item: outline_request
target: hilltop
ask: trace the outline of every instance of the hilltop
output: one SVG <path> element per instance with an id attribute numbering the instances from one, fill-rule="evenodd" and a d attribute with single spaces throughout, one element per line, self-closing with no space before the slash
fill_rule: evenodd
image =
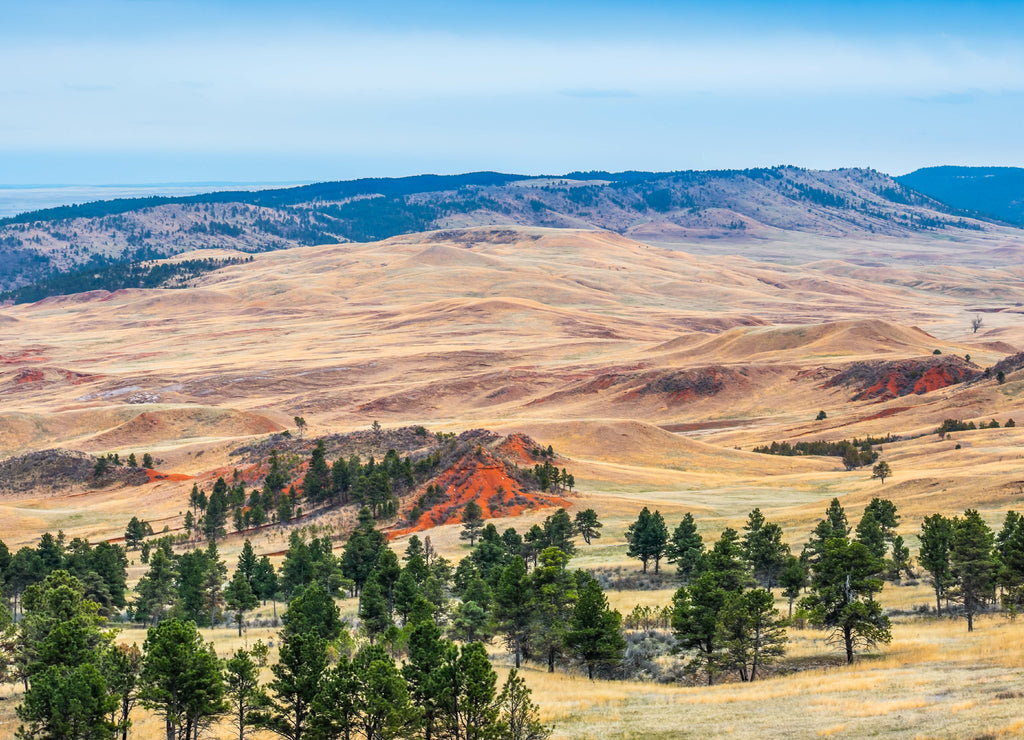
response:
<path id="1" fill-rule="evenodd" d="M 82 271 L 75 279 L 92 290 L 95 274 L 114 264 L 152 260 L 196 249 L 220 249 L 251 253 L 342 241 L 373 241 L 414 232 L 484 226 L 537 226 L 567 229 L 602 229 L 647 242 L 667 245 L 704 244 L 707 251 L 718 251 L 721 242 L 744 244 L 740 251 L 752 256 L 780 260 L 806 259 L 808 246 L 799 244 L 802 234 L 826 239 L 889 240 L 923 236 L 945 239 L 1003 236 L 1002 229 L 978 216 L 961 212 L 874 170 L 815 171 L 789 167 L 728 171 L 573 173 L 555 178 L 489 173 L 348 181 L 253 192 L 220 192 L 188 197 L 125 199 L 49 209 L 0 220 L 0 290 L 46 281 L 61 273 Z M 48 291 L 69 293 L 66 278 Z M 873 250 L 858 246 L 859 258 L 871 260 Z M 149 287 L 148 272 L 132 284 Z M 191 273 L 176 273 L 165 280 L 187 279 Z M 837 243 L 835 248 L 845 253 L 851 245 Z"/>

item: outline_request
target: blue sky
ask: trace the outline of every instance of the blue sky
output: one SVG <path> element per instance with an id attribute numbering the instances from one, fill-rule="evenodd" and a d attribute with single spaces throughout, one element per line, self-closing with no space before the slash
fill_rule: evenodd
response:
<path id="1" fill-rule="evenodd" d="M 552 174 L 575 170 L 730 168 L 783 164 L 822 168 L 864 165 L 895 174 L 937 164 L 1024 166 L 1024 4 L 1013 2 L 719 2 L 420 2 L 116 0 L 65 2 L 6 3 L 0 28 L 0 184 L 234 181 L 303 181 L 479 170 Z"/>

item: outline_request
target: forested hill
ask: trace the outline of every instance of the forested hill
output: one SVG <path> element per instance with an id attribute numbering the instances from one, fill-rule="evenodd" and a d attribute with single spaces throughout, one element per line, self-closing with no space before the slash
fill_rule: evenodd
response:
<path id="1" fill-rule="evenodd" d="M 926 194 L 959 209 L 993 217 L 1015 224 L 1024 225 L 1024 168 L 1002 167 L 969 167 L 943 166 L 920 169 L 897 178 L 904 186 Z"/>
<path id="2" fill-rule="evenodd" d="M 535 177 L 485 172 L 446 176 L 431 175 L 394 179 L 367 179 L 252 192 L 219 192 L 187 197 L 124 199 L 49 209 L 0 220 L 0 291 L 51 279 L 55 274 L 213 247 L 255 252 L 337 241 L 371 241 L 426 230 L 485 225 L 513 225 L 606 229 L 658 244 L 705 239 L 763 237 L 794 231 L 834 237 L 912 234 L 986 228 L 981 223 L 874 170 L 811 171 L 787 166 L 767 169 L 668 172 L 572 173 L 557 177 Z"/>

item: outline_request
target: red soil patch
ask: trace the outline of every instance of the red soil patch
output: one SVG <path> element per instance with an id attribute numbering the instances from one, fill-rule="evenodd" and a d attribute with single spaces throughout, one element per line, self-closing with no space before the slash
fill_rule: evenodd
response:
<path id="1" fill-rule="evenodd" d="M 920 360 L 876 361 L 854 363 L 825 383 L 823 387 L 832 387 L 840 385 L 854 386 L 860 389 L 851 400 L 886 400 L 913 394 L 922 394 L 974 379 L 981 374 L 976 368 L 957 356 L 944 357 L 934 357 Z"/>
<path id="2" fill-rule="evenodd" d="M 37 354 L 32 350 L 26 350 L 10 355 L 4 355 L 0 354 L 0 363 L 5 364 L 21 364 L 31 362 L 35 363 L 42 362 L 46 362 L 46 358 Z"/>
<path id="3" fill-rule="evenodd" d="M 527 451 L 537 446 L 526 435 L 514 435 L 504 439 L 492 449 L 480 447 L 463 455 L 451 466 L 428 483 L 439 486 L 444 493 L 443 500 L 436 503 L 419 516 L 412 525 L 390 530 L 387 535 L 392 538 L 413 532 L 426 530 L 436 526 L 461 522 L 462 509 L 473 500 L 480 506 L 485 519 L 517 516 L 532 509 L 571 506 L 570 501 L 554 493 L 527 490 L 515 475 L 515 466 L 504 458 L 503 451 L 507 450 L 532 460 Z M 418 496 L 411 499 L 404 509 L 407 519 L 415 505 Z M 417 491 L 417 495 L 425 493 L 426 485 Z"/>
<path id="4" fill-rule="evenodd" d="M 495 451 L 516 464 L 532 466 L 538 462 L 533 455 L 533 450 L 538 449 L 538 444 L 524 434 L 514 433 L 505 438 L 495 447 Z"/>
<path id="5" fill-rule="evenodd" d="M 25 384 L 39 382 L 44 379 L 44 375 L 42 371 L 37 369 L 27 369 L 27 368 L 20 371 L 13 381 L 18 384 Z"/>
<path id="6" fill-rule="evenodd" d="M 143 469 L 147 476 L 150 482 L 161 480 L 174 481 L 180 481 L 192 479 L 193 476 L 177 473 L 165 473 L 152 469 Z"/>
<path id="7" fill-rule="evenodd" d="M 99 376 L 67 370 L 64 370 L 64 377 L 67 382 L 73 385 L 78 385 L 93 380 Z"/>

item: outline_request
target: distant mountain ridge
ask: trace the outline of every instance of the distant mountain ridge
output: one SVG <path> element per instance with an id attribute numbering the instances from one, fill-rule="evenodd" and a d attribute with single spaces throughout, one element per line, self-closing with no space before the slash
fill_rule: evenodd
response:
<path id="1" fill-rule="evenodd" d="M 940 166 L 920 169 L 894 179 L 907 187 L 930 196 L 961 210 L 1006 221 L 1013 224 L 1024 225 L 1024 168 L 1006 167 L 978 167 Z"/>
<path id="2" fill-rule="evenodd" d="M 742 170 L 661 172 L 576 172 L 554 178 L 489 172 L 346 181 L 258 191 L 217 192 L 193 196 L 122 199 L 49 209 L 0 220 L 0 290 L 42 282 L 58 274 L 172 255 L 200 248 L 225 248 L 249 253 L 323 243 L 376 240 L 422 231 L 492 225 L 508 225 L 604 229 L 652 243 L 683 243 L 706 239 L 769 238 L 792 231 L 831 237 L 902 236 L 933 232 L 985 229 L 981 222 L 872 169 L 817 171 L 787 167 Z"/>

